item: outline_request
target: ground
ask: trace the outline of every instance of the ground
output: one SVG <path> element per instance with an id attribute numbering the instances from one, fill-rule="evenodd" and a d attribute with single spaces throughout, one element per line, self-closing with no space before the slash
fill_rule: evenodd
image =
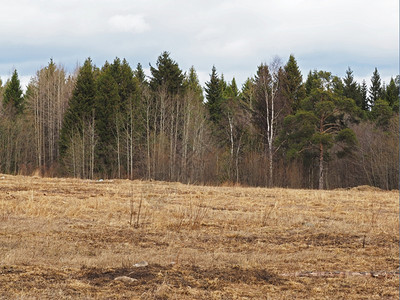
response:
<path id="1" fill-rule="evenodd" d="M 0 299 L 252 299 L 399 299 L 399 191 L 383 191 L 366 186 L 345 190 L 324 191 L 235 187 L 215 187 L 187 185 L 175 183 L 117 180 L 104 181 L 0 175 Z"/>

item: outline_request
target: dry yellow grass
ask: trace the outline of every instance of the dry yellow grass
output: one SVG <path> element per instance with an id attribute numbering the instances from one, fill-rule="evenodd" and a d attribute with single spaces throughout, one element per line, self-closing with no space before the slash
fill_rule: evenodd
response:
<path id="1" fill-rule="evenodd" d="M 53 299 L 123 298 L 132 299 L 228 299 L 247 298 L 270 299 L 399 299 L 399 278 L 397 274 L 399 266 L 399 218 L 398 191 L 387 192 L 365 187 L 348 190 L 326 191 L 255 188 L 190 186 L 177 183 L 151 182 L 120 180 L 98 182 L 89 180 L 61 179 L 0 175 L 0 298 Z M 387 277 L 356 276 L 328 276 L 306 277 L 292 276 L 305 271 L 331 272 L 335 271 L 360 272 L 382 271 L 391 272 Z M 142 260 L 149 263 L 147 267 L 133 267 Z M 126 276 L 132 279 L 114 281 L 119 276 Z"/>

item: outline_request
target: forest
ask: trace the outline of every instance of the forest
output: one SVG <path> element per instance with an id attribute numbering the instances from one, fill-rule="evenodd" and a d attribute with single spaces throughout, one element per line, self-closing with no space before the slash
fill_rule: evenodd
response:
<path id="1" fill-rule="evenodd" d="M 0 172 L 7 174 L 38 175 L 52 177 L 74 177 L 86 179 L 107 179 L 114 178 L 171 181 L 203 185 L 231 185 L 320 189 L 330 189 L 369 185 L 388 190 L 399 188 L 399 76 L 390 79 L 389 83 L 382 82 L 378 69 L 372 70 L 370 82 L 357 82 L 350 67 L 346 70 L 343 79 L 325 70 L 311 70 L 304 79 L 293 54 L 285 64 L 277 57 L 256 67 L 256 73 L 239 88 L 234 78 L 229 83 L 213 65 L 209 79 L 202 88 L 194 67 L 183 72 L 168 52 L 163 52 L 150 68 L 151 76 L 146 76 L 141 63 L 133 69 L 126 60 L 117 58 L 112 62 L 105 62 L 102 67 L 95 66 L 89 57 L 74 74 L 68 74 L 64 67 L 51 61 L 37 72 L 23 93 L 16 69 L 7 82 L 0 82 Z"/>

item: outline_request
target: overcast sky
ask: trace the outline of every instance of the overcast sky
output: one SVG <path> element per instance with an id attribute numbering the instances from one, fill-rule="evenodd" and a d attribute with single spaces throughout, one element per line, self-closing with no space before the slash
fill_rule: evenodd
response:
<path id="1" fill-rule="evenodd" d="M 367 84 L 376 66 L 385 82 L 399 73 L 399 0 L 250 0 L 242 1 L 178 0 L 25 0 L 0 1 L 0 76 L 4 82 L 16 68 L 24 85 L 41 67 L 46 66 L 50 58 L 71 72 L 89 56 L 98 67 L 102 66 L 106 60 L 111 61 L 116 57 L 126 58 L 134 69 L 139 61 L 146 69 L 150 64 L 155 65 L 158 56 L 164 51 L 170 52 L 172 57 L 185 72 L 193 64 L 203 84 L 208 78 L 214 64 L 219 74 L 224 73 L 225 79 L 230 81 L 234 75 L 238 83 L 242 84 L 246 78 L 254 75 L 260 62 L 268 63 L 277 55 L 285 64 L 290 54 L 294 54 L 305 79 L 309 70 L 314 69 L 330 71 L 335 75 L 343 77 L 348 66 L 352 67 L 356 80 L 367 79 Z"/>

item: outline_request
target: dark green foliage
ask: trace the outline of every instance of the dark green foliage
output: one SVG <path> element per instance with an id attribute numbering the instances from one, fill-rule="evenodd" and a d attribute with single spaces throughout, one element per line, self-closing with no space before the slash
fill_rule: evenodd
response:
<path id="1" fill-rule="evenodd" d="M 352 153 L 354 150 L 354 148 L 357 144 L 357 138 L 353 130 L 352 130 L 348 128 L 343 128 L 345 129 L 340 130 L 335 137 L 335 143 L 340 146 L 340 147 L 336 154 L 339 158 L 343 158 L 347 155 Z"/>
<path id="2" fill-rule="evenodd" d="M 379 127 L 386 128 L 389 124 L 391 118 L 393 114 L 393 110 L 389 104 L 386 100 L 379 99 L 375 101 L 375 105 L 372 107 L 370 115 L 371 119 L 375 121 L 377 126 Z"/>
<path id="3" fill-rule="evenodd" d="M 93 115 L 95 107 L 95 97 L 96 89 L 94 77 L 94 67 L 90 58 L 88 58 L 80 69 L 72 96 L 69 102 L 69 107 L 65 114 L 60 139 L 60 155 L 64 156 L 67 150 L 73 133 L 81 133 L 83 129 L 85 121 L 90 120 Z"/>
<path id="4" fill-rule="evenodd" d="M 334 76 L 332 76 L 331 72 L 321 71 L 314 70 L 313 72 L 310 71 L 309 73 L 305 84 L 306 94 L 307 97 L 311 95 L 312 91 L 316 89 L 329 90 L 341 93 L 342 91 L 341 85 L 338 77 Z"/>
<path id="5" fill-rule="evenodd" d="M 363 80 L 362 83 L 359 88 L 360 92 L 361 101 L 360 102 L 360 108 L 364 111 L 368 111 L 370 107 L 368 96 L 367 97 L 368 89 L 365 80 Z"/>
<path id="6" fill-rule="evenodd" d="M 128 100 L 135 92 L 136 87 L 133 78 L 133 72 L 127 61 L 123 58 L 122 64 L 120 58 L 116 58 L 109 68 L 110 74 L 113 78 L 116 84 L 120 100 L 119 101 L 119 110 L 124 111 L 127 105 Z"/>
<path id="7" fill-rule="evenodd" d="M 224 74 L 221 74 L 220 80 L 219 84 L 220 82 L 220 88 L 222 91 L 222 93 L 224 93 L 228 86 L 228 85 L 224 78 Z"/>
<path id="8" fill-rule="evenodd" d="M 231 87 L 233 97 L 237 97 L 239 96 L 239 92 L 236 82 L 235 78 L 233 76 L 232 82 L 231 80 L 230 89 Z"/>
<path id="9" fill-rule="evenodd" d="M 374 106 L 375 105 L 375 101 L 382 98 L 383 94 L 382 86 L 381 83 L 381 79 L 378 71 L 376 67 L 371 78 L 371 85 L 369 91 L 370 96 L 369 97 L 370 106 Z"/>
<path id="10" fill-rule="evenodd" d="M 226 181 L 249 185 L 303 188 L 332 188 L 368 184 L 388 189 L 398 187 L 398 137 L 399 77 L 383 85 L 376 68 L 371 79 L 371 88 L 363 81 L 360 85 L 355 81 L 353 72 L 349 67 L 342 79 L 328 72 L 311 70 L 305 82 L 293 54 L 283 67 L 277 57 L 268 65 L 259 65 L 255 76 L 245 81 L 240 91 L 234 78 L 229 82 L 213 68 L 205 88 L 206 102 L 194 66 L 183 73 L 167 52 L 162 52 L 147 78 L 140 63 L 133 71 L 125 59 L 116 58 L 99 69 L 88 58 L 77 74 L 66 78 L 65 73 L 56 74 L 58 69 L 52 61 L 33 78 L 23 98 L 16 70 L 5 86 L 0 82 L 1 119 L 0 124 L 0 169 L 4 172 L 23 172 L 27 174 L 38 168 L 48 176 L 64 175 L 86 178 L 143 178 L 203 184 L 215 184 Z"/>
<path id="11" fill-rule="evenodd" d="M 117 123 L 117 112 L 118 112 L 121 99 L 119 95 L 120 90 L 117 83 L 112 75 L 113 73 L 112 68 L 106 68 L 101 73 L 97 80 L 97 89 L 95 99 L 95 125 L 96 133 L 99 138 L 98 144 L 96 146 L 96 156 L 98 160 L 98 166 L 101 172 L 107 171 L 113 161 L 115 144 L 116 145 L 115 134 Z"/>
<path id="12" fill-rule="evenodd" d="M 282 85 L 283 96 L 286 97 L 288 102 L 291 103 L 292 110 L 295 111 L 299 108 L 301 100 L 305 98 L 305 88 L 302 81 L 303 81 L 301 72 L 293 55 L 290 55 L 289 59 L 284 68 L 284 75 Z"/>
<path id="13" fill-rule="evenodd" d="M 397 85 L 396 84 L 394 79 L 392 77 L 389 84 L 386 88 L 385 99 L 388 103 L 391 108 L 392 106 L 392 108 L 394 112 L 398 112 L 399 110 L 399 86 Z"/>
<path id="14" fill-rule="evenodd" d="M 344 97 L 344 86 L 343 82 L 341 78 L 337 76 L 333 76 L 331 80 L 332 80 L 332 89 L 334 94 L 341 97 Z M 351 99 L 355 100 L 352 98 L 351 98 Z"/>
<path id="15" fill-rule="evenodd" d="M 152 76 L 150 82 L 150 86 L 153 91 L 158 91 L 159 88 L 164 87 L 166 88 L 169 95 L 176 95 L 181 91 L 183 82 L 184 76 L 177 63 L 170 58 L 170 54 L 167 52 L 163 52 L 158 58 L 155 68 L 150 65 L 150 69 Z"/>
<path id="16" fill-rule="evenodd" d="M 247 108 L 251 110 L 254 100 L 254 84 L 253 82 L 249 77 L 245 82 L 242 87 L 241 95 L 242 103 L 244 103 Z"/>
<path id="17" fill-rule="evenodd" d="M 138 62 L 136 70 L 134 71 L 134 75 L 137 79 L 140 84 L 144 84 L 147 83 L 146 78 L 146 76 L 144 72 L 141 64 L 139 63 Z"/>
<path id="18" fill-rule="evenodd" d="M 212 122 L 217 123 L 221 118 L 221 114 L 222 112 L 221 107 L 223 99 L 223 93 L 221 81 L 218 76 L 215 66 L 213 66 L 212 71 L 210 75 L 210 80 L 204 84 L 206 85 L 205 90 L 207 102 L 206 105 L 209 111 L 210 119 Z"/>
<path id="19" fill-rule="evenodd" d="M 184 85 L 186 91 L 186 89 L 193 91 L 197 99 L 201 99 L 203 102 L 203 90 L 199 82 L 199 81 L 195 68 L 192 66 L 189 70 L 189 74 L 185 77 L 183 85 Z"/>
<path id="20" fill-rule="evenodd" d="M 293 158 L 297 157 L 307 150 L 314 150 L 316 150 L 312 148 L 311 139 L 315 131 L 315 125 L 318 120 L 312 112 L 299 109 L 296 113 L 292 115 L 288 115 L 284 120 L 284 130 L 280 136 L 280 140 L 286 142 L 287 149 L 286 153 L 288 158 Z M 311 154 L 311 151 L 307 152 Z"/>
<path id="21" fill-rule="evenodd" d="M 312 155 L 319 158 L 319 189 L 323 188 L 324 162 L 330 157 L 330 150 L 335 144 L 339 146 L 337 153 L 341 157 L 345 154 L 351 152 L 354 148 L 356 141 L 354 133 L 348 127 L 348 119 L 356 110 L 354 100 L 335 94 L 334 89 L 335 84 L 328 72 L 314 72 L 309 75 L 308 80 L 312 89 L 308 91 L 309 96 L 302 101 L 301 100 L 300 109 L 294 114 L 287 116 L 284 121 L 284 128 L 279 139 L 285 146 L 287 150 L 287 156 L 290 158 L 306 155 L 307 159 Z"/>
<path id="22" fill-rule="evenodd" d="M 20 84 L 20 79 L 19 81 L 17 70 L 14 70 L 13 74 L 10 81 L 7 83 L 4 92 L 3 103 L 6 108 L 10 109 L 17 115 L 19 115 L 23 113 L 24 107 L 24 99 L 22 95 L 23 93 Z"/>
<path id="23" fill-rule="evenodd" d="M 235 78 L 233 78 L 231 83 L 227 85 L 222 87 L 224 90 L 224 91 L 223 95 L 225 99 L 237 98 L 239 95 L 239 90 L 238 90 Z"/>
<path id="24" fill-rule="evenodd" d="M 344 83 L 343 90 L 343 96 L 354 100 L 357 106 L 361 108 L 362 106 L 362 100 L 357 82 L 355 81 L 354 80 L 353 72 L 349 67 L 346 71 L 346 75 L 343 79 L 343 85 Z"/>
<path id="25" fill-rule="evenodd" d="M 308 96 L 310 95 L 312 90 L 316 88 L 319 88 L 321 84 L 320 85 L 320 80 L 318 74 L 318 73 L 315 69 L 313 72 L 311 71 L 310 70 L 305 83 L 305 88 L 306 96 Z"/>

